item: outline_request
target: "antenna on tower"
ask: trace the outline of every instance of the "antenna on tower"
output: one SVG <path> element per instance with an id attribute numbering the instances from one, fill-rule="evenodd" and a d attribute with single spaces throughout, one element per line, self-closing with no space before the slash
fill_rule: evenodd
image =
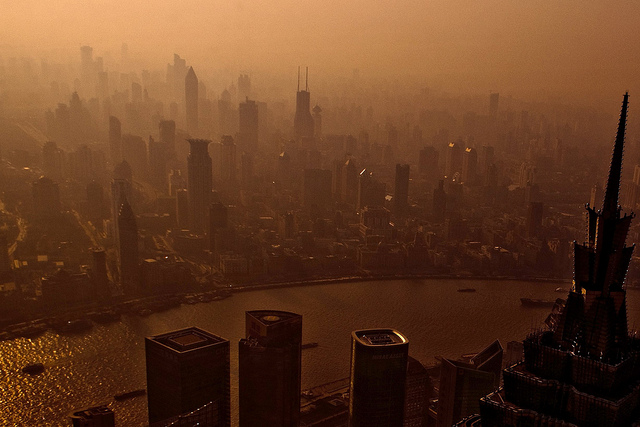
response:
<path id="1" fill-rule="evenodd" d="M 306 80 L 305 85 L 306 83 L 306 89 L 305 89 L 308 93 L 308 67 L 306 67 Z"/>
<path id="2" fill-rule="evenodd" d="M 300 66 L 298 66 L 298 79 L 297 90 L 299 93 L 300 83 Z"/>

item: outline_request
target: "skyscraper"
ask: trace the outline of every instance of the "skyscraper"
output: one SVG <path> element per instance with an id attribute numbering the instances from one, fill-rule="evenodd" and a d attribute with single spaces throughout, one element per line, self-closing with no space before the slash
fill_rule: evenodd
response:
<path id="1" fill-rule="evenodd" d="M 236 153 L 236 145 L 232 136 L 228 135 L 223 135 L 220 142 L 220 174 L 222 182 L 226 184 L 232 184 L 236 183 L 237 174 Z"/>
<path id="2" fill-rule="evenodd" d="M 175 121 L 171 120 L 163 120 L 159 122 L 159 138 L 161 143 L 165 144 L 166 149 L 168 154 L 167 158 L 175 157 L 176 149 L 175 144 L 176 128 Z"/>
<path id="3" fill-rule="evenodd" d="M 132 209 L 128 201 L 125 196 L 120 207 L 118 218 L 118 249 L 120 265 L 120 280 L 125 294 L 136 294 L 139 289 L 139 261 L 138 238 L 138 232 L 136 219 Z"/>
<path id="4" fill-rule="evenodd" d="M 211 141 L 202 139 L 189 139 L 190 151 L 187 158 L 188 178 L 188 192 L 190 223 L 190 227 L 192 231 L 200 233 L 204 231 L 206 222 L 207 214 L 212 187 L 212 162 L 208 152 L 208 146 Z"/>
<path id="5" fill-rule="evenodd" d="M 246 101 L 239 104 L 239 127 L 238 140 L 241 150 L 251 153 L 255 153 L 258 149 L 259 122 L 258 117 L 258 106 L 256 102 L 247 98 Z"/>
<path id="6" fill-rule="evenodd" d="M 351 335 L 351 361 L 349 415 L 349 427 L 355 427 L 376 426 L 381 427 L 399 427 L 403 426 L 408 353 L 409 342 L 406 337 L 399 332 L 391 329 L 372 329 L 355 331 Z"/>
<path id="7" fill-rule="evenodd" d="M 372 172 L 370 172 L 365 168 L 359 174 L 357 206 L 358 209 L 363 209 L 367 206 L 384 206 L 386 194 L 386 185 L 374 177 Z"/>
<path id="8" fill-rule="evenodd" d="M 588 205 L 588 234 L 585 243 L 574 243 L 574 282 L 565 304 L 558 304 L 545 323 L 550 329 L 532 332 L 523 342 L 524 361 L 507 368 L 503 373 L 505 387 L 482 398 L 479 405 L 483 426 L 546 425 L 614 426 L 628 426 L 637 421 L 640 408 L 640 372 L 635 368 L 640 357 L 640 341 L 635 334 L 630 335 L 627 323 L 626 292 L 624 284 L 634 246 L 624 246 L 633 215 L 621 215 L 619 196 L 628 102 L 628 94 L 625 93 L 602 208 L 597 211 Z"/>
<path id="9" fill-rule="evenodd" d="M 191 134 L 195 136 L 198 130 L 198 79 L 192 67 L 190 67 L 185 78 L 185 92 L 186 114 L 187 131 Z"/>
<path id="10" fill-rule="evenodd" d="M 302 316 L 294 313 L 279 311 L 262 310 L 246 312 L 246 338 L 239 341 L 239 387 L 240 427 L 259 427 L 264 426 L 295 427 L 299 425 L 300 407 L 301 371 Z"/>
<path id="11" fill-rule="evenodd" d="M 307 67 L 306 74 L 305 90 L 300 91 L 300 71 L 298 68 L 298 88 L 296 96 L 296 110 L 294 118 L 294 134 L 297 140 L 312 139 L 314 135 L 314 120 L 310 111 L 310 93 L 308 89 L 308 69 Z"/>
<path id="12" fill-rule="evenodd" d="M 408 195 L 410 172 L 410 168 L 408 164 L 396 164 L 395 181 L 395 190 L 393 199 L 395 212 L 396 215 L 405 215 L 408 210 Z"/>
<path id="13" fill-rule="evenodd" d="M 209 427 L 230 426 L 230 364 L 229 341 L 196 327 L 192 327 L 144 339 L 145 340 L 148 408 L 150 424 L 157 423 L 197 409 L 208 404 L 209 411 L 213 411 L 218 414 L 213 424 L 208 424 Z"/>

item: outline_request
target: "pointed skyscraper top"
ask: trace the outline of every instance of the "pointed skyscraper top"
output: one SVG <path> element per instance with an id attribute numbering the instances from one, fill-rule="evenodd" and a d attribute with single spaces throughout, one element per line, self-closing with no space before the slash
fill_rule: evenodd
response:
<path id="1" fill-rule="evenodd" d="M 627 113 L 628 103 L 628 91 L 624 96 L 615 143 L 612 156 L 604 200 L 602 212 L 612 215 L 617 214 L 618 210 L 619 193 L 622 167 L 625 133 Z"/>
<path id="2" fill-rule="evenodd" d="M 186 79 L 193 79 L 197 80 L 197 77 L 194 70 L 192 66 L 190 66 L 186 76 Z"/>

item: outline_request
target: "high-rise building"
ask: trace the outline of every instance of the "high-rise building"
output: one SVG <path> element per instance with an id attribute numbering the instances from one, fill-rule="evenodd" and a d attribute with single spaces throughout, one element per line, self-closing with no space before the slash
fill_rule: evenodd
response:
<path id="1" fill-rule="evenodd" d="M 542 228 L 543 212 L 543 203 L 538 201 L 533 201 L 528 204 L 526 220 L 526 237 L 531 238 L 540 237 L 540 233 Z"/>
<path id="2" fill-rule="evenodd" d="M 524 360 L 503 370 L 504 387 L 480 399 L 480 411 L 483 426 L 517 426 L 522 425 L 549 426 L 572 425 L 587 426 L 629 426 L 637 423 L 640 410 L 640 373 L 635 367 L 640 355 L 640 340 L 635 333 L 628 333 L 625 281 L 634 246 L 626 246 L 626 238 L 633 215 L 621 215 L 619 197 L 628 103 L 628 94 L 625 93 L 602 207 L 599 211 L 588 205 L 588 234 L 585 243 L 574 243 L 574 282 L 565 304 L 558 304 L 545 322 L 549 328 L 532 332 L 523 340 Z"/>
<path id="3" fill-rule="evenodd" d="M 121 123 L 118 118 L 111 116 L 109 118 L 109 149 L 111 164 L 116 165 L 122 161 L 122 148 L 121 146 L 122 142 Z"/>
<path id="4" fill-rule="evenodd" d="M 409 356 L 407 366 L 407 372 L 405 402 L 404 427 L 423 427 L 426 423 L 429 406 L 429 400 L 432 396 L 433 392 L 433 387 L 427 369 L 416 359 Z"/>
<path id="5" fill-rule="evenodd" d="M 444 180 L 439 180 L 438 187 L 434 189 L 433 194 L 433 199 L 432 208 L 434 220 L 437 222 L 441 222 L 445 220 L 446 215 L 447 203 L 447 195 L 444 189 Z"/>
<path id="6" fill-rule="evenodd" d="M 188 191 L 185 189 L 178 189 L 175 194 L 176 200 L 176 219 L 178 227 L 182 229 L 185 229 L 189 227 L 189 206 Z"/>
<path id="7" fill-rule="evenodd" d="M 322 136 L 322 114 L 321 116 L 322 111 L 321 107 L 319 105 L 315 105 L 312 111 L 313 111 L 314 129 L 314 137 L 319 140 Z"/>
<path id="8" fill-rule="evenodd" d="M 247 98 L 245 101 L 239 104 L 239 126 L 238 141 L 241 150 L 251 153 L 255 153 L 258 149 L 259 139 L 259 131 L 258 106 L 256 102 Z"/>
<path id="9" fill-rule="evenodd" d="M 187 131 L 191 134 L 195 136 L 198 130 L 198 79 L 192 67 L 190 66 L 185 78 L 185 92 L 186 114 Z"/>
<path id="10" fill-rule="evenodd" d="M 363 209 L 367 206 L 384 206 L 386 194 L 386 185 L 374 177 L 372 172 L 370 172 L 365 168 L 359 173 L 358 194 L 358 198 L 357 205 L 358 209 Z"/>
<path id="11" fill-rule="evenodd" d="M 11 267 L 10 262 L 7 236 L 6 231 L 0 229 L 0 273 L 4 272 L 9 271 Z"/>
<path id="12" fill-rule="evenodd" d="M 98 407 L 93 407 L 79 411 L 74 412 L 71 416 L 72 427 L 115 427 L 115 416 L 113 410 L 106 406 L 96 406 Z"/>
<path id="13" fill-rule="evenodd" d="M 332 203 L 332 174 L 330 170 L 316 169 L 305 169 L 303 176 L 303 202 L 304 206 L 312 210 L 323 209 L 328 209 Z"/>
<path id="14" fill-rule="evenodd" d="M 208 405 L 209 410 L 217 414 L 212 424 L 206 424 L 210 427 L 230 427 L 230 341 L 195 327 L 184 329 L 146 338 L 145 342 L 149 423 L 153 425 Z"/>
<path id="15" fill-rule="evenodd" d="M 298 70 L 298 88 L 296 96 L 296 109 L 294 119 L 294 134 L 297 140 L 313 139 L 314 133 L 314 121 L 310 109 L 310 93 L 308 89 L 308 67 L 306 73 L 306 77 L 305 90 L 300 91 L 300 70 Z"/>
<path id="16" fill-rule="evenodd" d="M 408 196 L 410 172 L 410 168 L 408 164 L 396 164 L 395 181 L 395 190 L 393 198 L 395 214 L 398 215 L 405 215 L 408 211 Z"/>
<path id="17" fill-rule="evenodd" d="M 161 143 L 165 144 L 166 149 L 168 154 L 168 158 L 175 156 L 176 150 L 175 142 L 176 132 L 176 126 L 175 121 L 171 120 L 163 120 L 159 122 L 159 139 Z"/>
<path id="18" fill-rule="evenodd" d="M 223 135 L 220 142 L 220 174 L 222 182 L 228 185 L 236 183 L 237 174 L 236 149 L 236 145 L 232 136 L 228 135 Z"/>
<path id="19" fill-rule="evenodd" d="M 476 185 L 477 173 L 477 169 L 478 159 L 477 152 L 473 147 L 468 147 L 463 151 L 462 166 L 461 179 L 464 184 L 468 186 Z"/>
<path id="20" fill-rule="evenodd" d="M 107 270 L 106 257 L 106 253 L 104 249 L 100 248 L 96 248 L 91 251 L 93 256 L 93 264 L 91 273 L 91 277 L 95 292 L 96 299 L 100 301 L 106 301 L 111 295 Z"/>
<path id="21" fill-rule="evenodd" d="M 439 159 L 439 153 L 434 146 L 426 146 L 419 152 L 418 167 L 418 174 L 428 179 L 435 179 L 438 177 L 439 173 L 438 163 Z"/>
<path id="22" fill-rule="evenodd" d="M 198 233 L 204 232 L 207 221 L 207 214 L 212 188 L 212 163 L 211 158 L 208 152 L 208 146 L 211 141 L 202 139 L 189 139 L 190 151 L 187 158 L 188 178 L 188 192 L 189 204 L 190 226 L 191 230 Z"/>
<path id="23" fill-rule="evenodd" d="M 130 164 L 133 176 L 140 177 L 147 177 L 148 173 L 147 145 L 142 137 L 134 135 L 126 134 L 122 136 L 122 158 Z"/>
<path id="24" fill-rule="evenodd" d="M 218 201 L 209 205 L 209 219 L 208 228 L 209 248 L 212 253 L 218 253 L 228 249 L 224 243 L 228 243 L 228 239 L 229 235 L 228 230 L 228 207 Z"/>
<path id="25" fill-rule="evenodd" d="M 453 180 L 460 181 L 460 175 L 462 170 L 463 150 L 461 140 L 456 142 L 452 142 L 448 144 L 446 154 L 446 160 L 445 175 L 448 180 Z"/>
<path id="26" fill-rule="evenodd" d="M 449 427 L 466 417 L 478 412 L 480 398 L 500 385 L 500 372 L 502 365 L 503 348 L 497 339 L 468 362 L 443 359 L 441 369 L 436 427 Z"/>
<path id="27" fill-rule="evenodd" d="M 136 219 L 132 209 L 128 201 L 125 196 L 120 207 L 118 218 L 118 249 L 120 265 L 120 280 L 123 290 L 127 294 L 137 294 L 139 286 L 139 260 L 138 237 L 138 231 Z"/>
<path id="28" fill-rule="evenodd" d="M 409 342 L 406 337 L 396 330 L 388 329 L 355 330 L 351 336 L 351 361 L 349 415 L 349 427 L 358 427 L 376 426 L 383 427 L 403 427 L 408 353 Z"/>
<path id="29" fill-rule="evenodd" d="M 295 427 L 299 425 L 300 409 L 302 325 L 302 316 L 294 313 L 268 310 L 246 311 L 246 337 L 239 342 L 239 399 L 240 411 L 239 415 L 240 427 L 257 427 L 266 426 Z"/>

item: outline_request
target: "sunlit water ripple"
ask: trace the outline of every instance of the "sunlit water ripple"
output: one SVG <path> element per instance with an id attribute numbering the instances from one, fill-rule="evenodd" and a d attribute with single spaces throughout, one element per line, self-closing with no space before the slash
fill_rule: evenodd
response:
<path id="1" fill-rule="evenodd" d="M 244 334 L 244 310 L 275 309 L 293 311 L 303 315 L 303 338 L 305 342 L 318 342 L 320 346 L 303 352 L 303 388 L 348 376 L 350 333 L 354 329 L 377 327 L 394 327 L 409 337 L 411 355 L 426 363 L 433 362 L 435 356 L 455 357 L 479 350 L 498 337 L 505 346 L 508 341 L 521 339 L 533 328 L 541 327 L 549 308 L 525 308 L 520 305 L 520 297 L 553 299 L 567 295 L 554 292 L 558 284 L 508 281 L 446 280 L 399 280 L 323 285 L 239 293 L 225 300 L 205 304 L 187 305 L 146 317 L 124 316 L 121 322 L 105 326 L 96 326 L 87 335 L 59 336 L 51 332 L 37 338 L 0 342 L 0 424 L 8 426 L 51 426 L 68 425 L 68 414 L 73 410 L 97 404 L 109 404 L 116 412 L 117 426 L 140 426 L 146 423 L 146 397 L 139 397 L 121 402 L 113 401 L 114 394 L 145 387 L 144 337 L 190 326 L 197 326 L 229 339 L 231 343 L 232 413 L 237 413 L 237 342 Z M 629 325 L 638 324 L 640 292 L 629 291 Z M 30 376 L 21 372 L 22 367 L 31 362 L 41 362 L 47 367 L 43 374 Z M 458 293 L 457 288 L 477 288 L 476 293 Z"/>

